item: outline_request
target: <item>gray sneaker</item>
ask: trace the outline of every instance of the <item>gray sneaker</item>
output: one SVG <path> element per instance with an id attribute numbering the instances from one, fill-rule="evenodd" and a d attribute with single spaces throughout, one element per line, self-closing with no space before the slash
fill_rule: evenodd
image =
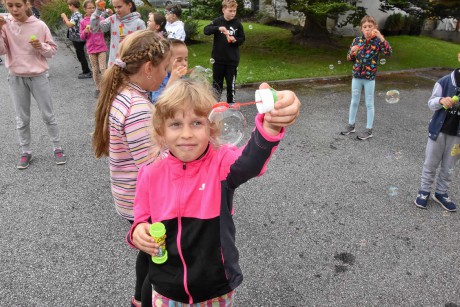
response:
<path id="1" fill-rule="evenodd" d="M 54 150 L 54 157 L 56 164 L 61 165 L 66 163 L 67 162 L 66 155 L 65 155 L 63 150 L 58 148 Z"/>
<path id="2" fill-rule="evenodd" d="M 350 133 L 354 133 L 355 131 L 355 125 L 348 124 L 343 131 L 340 132 L 341 135 L 349 135 Z"/>
<path id="3" fill-rule="evenodd" d="M 372 130 L 373 129 L 365 129 L 362 133 L 358 134 L 357 138 L 360 140 L 365 140 L 369 138 L 373 137 Z"/>
<path id="4" fill-rule="evenodd" d="M 18 169 L 24 169 L 28 168 L 32 159 L 32 155 L 29 153 L 22 153 L 20 157 L 20 160 L 17 166 Z"/>

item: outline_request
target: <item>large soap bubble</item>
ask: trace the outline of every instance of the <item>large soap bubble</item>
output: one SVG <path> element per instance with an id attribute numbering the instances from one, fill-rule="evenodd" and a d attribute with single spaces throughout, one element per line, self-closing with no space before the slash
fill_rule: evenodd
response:
<path id="1" fill-rule="evenodd" d="M 398 90 L 390 90 L 386 92 L 385 101 L 388 103 L 393 104 L 399 102 L 400 98 L 400 94 Z"/>
<path id="2" fill-rule="evenodd" d="M 218 139 L 219 143 L 224 144 L 237 145 L 244 137 L 247 126 L 246 120 L 240 111 L 236 109 L 230 107 L 224 106 L 216 106 L 211 112 L 208 117 L 211 123 L 216 123 L 220 127 L 221 133 Z"/>

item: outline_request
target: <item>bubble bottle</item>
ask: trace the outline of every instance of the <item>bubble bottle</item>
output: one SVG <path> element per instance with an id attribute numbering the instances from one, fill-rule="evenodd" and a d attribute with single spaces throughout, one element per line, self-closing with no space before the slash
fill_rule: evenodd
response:
<path id="1" fill-rule="evenodd" d="M 164 224 L 160 222 L 156 222 L 156 223 L 151 224 L 149 233 L 153 238 L 156 243 L 159 244 L 159 250 L 157 254 L 151 257 L 153 263 L 158 264 L 162 264 L 167 261 L 168 257 L 168 253 L 167 253 L 165 240 L 166 236 L 166 230 Z"/>

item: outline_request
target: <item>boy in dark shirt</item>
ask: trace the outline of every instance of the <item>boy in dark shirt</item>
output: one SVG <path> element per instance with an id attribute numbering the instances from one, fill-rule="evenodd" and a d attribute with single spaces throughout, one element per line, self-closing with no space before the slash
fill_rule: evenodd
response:
<path id="1" fill-rule="evenodd" d="M 431 97 L 428 102 L 429 108 L 435 112 L 429 124 L 429 130 L 425 161 L 423 167 L 421 179 L 421 186 L 415 202 L 416 207 L 425 209 L 427 205 L 427 201 L 430 194 L 430 190 L 435 178 L 437 167 L 441 164 L 436 184 L 436 189 L 432 199 L 438 203 L 447 211 L 457 211 L 456 205 L 449 197 L 447 193 L 454 174 L 454 168 L 460 157 L 460 103 L 451 97 L 460 95 L 460 68 L 436 81 Z M 460 52 L 457 57 L 460 63 Z"/>
<path id="2" fill-rule="evenodd" d="M 217 93 L 219 100 L 222 93 L 224 77 L 227 87 L 227 103 L 235 103 L 235 83 L 237 75 L 237 68 L 240 60 L 239 47 L 244 43 L 245 37 L 243 27 L 240 21 L 236 17 L 237 4 L 236 0 L 223 0 L 222 5 L 222 9 L 223 15 L 215 19 L 208 25 L 204 29 L 204 35 L 214 35 L 211 64 L 213 64 L 213 86 Z"/>

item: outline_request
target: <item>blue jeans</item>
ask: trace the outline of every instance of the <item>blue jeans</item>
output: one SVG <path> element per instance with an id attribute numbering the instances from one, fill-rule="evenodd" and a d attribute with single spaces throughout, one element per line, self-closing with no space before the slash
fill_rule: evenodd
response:
<path id="1" fill-rule="evenodd" d="M 355 124 L 356 115 L 358 108 L 360 100 L 362 89 L 364 86 L 365 98 L 365 102 L 367 110 L 367 121 L 366 128 L 372 129 L 373 125 L 374 115 L 374 100 L 375 84 L 375 80 L 371 80 L 354 78 L 352 80 L 352 92 L 350 108 L 349 115 L 349 124 Z"/>

